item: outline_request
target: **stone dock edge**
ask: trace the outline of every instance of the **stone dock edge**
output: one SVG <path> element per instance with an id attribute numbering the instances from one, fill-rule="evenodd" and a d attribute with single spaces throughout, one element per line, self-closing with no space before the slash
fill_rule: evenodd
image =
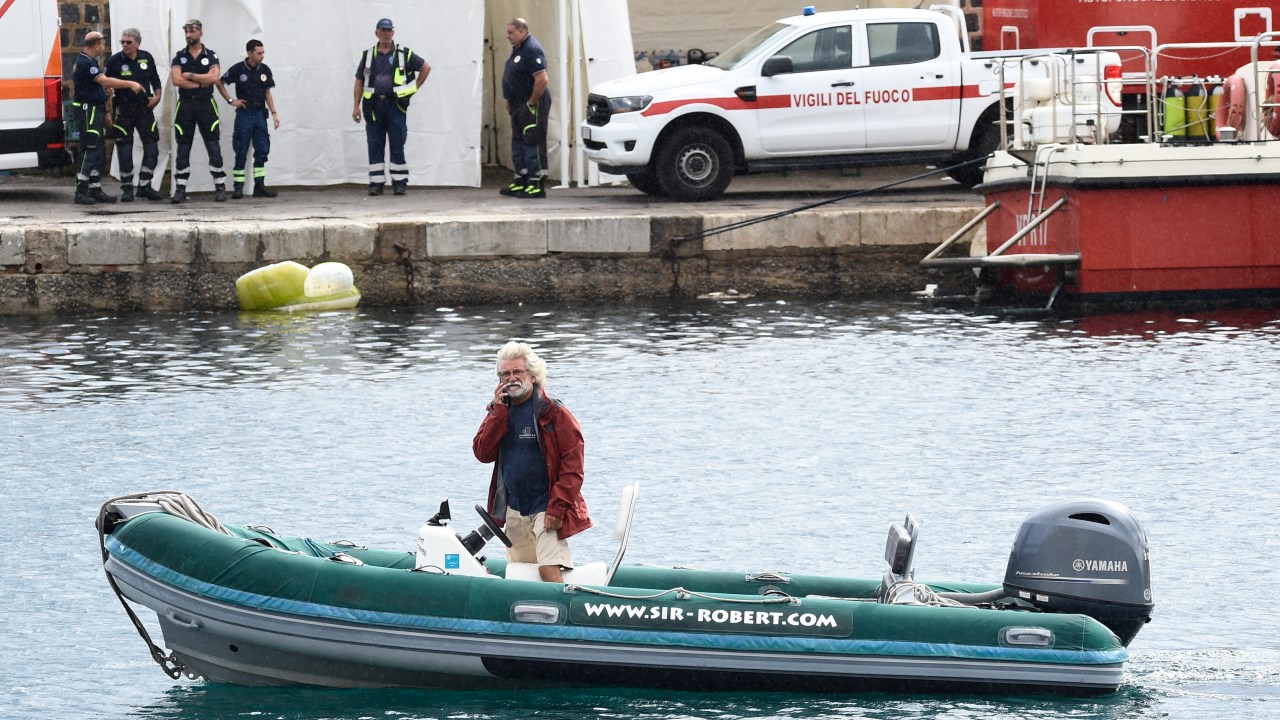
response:
<path id="1" fill-rule="evenodd" d="M 972 285 L 972 274 L 920 269 L 920 259 L 979 212 L 973 206 L 806 211 L 697 239 L 686 238 L 758 216 L 745 213 L 689 213 L 663 216 L 500 217 L 484 216 L 367 222 L 344 220 L 99 222 L 88 224 L 11 225 L 0 228 L 0 315 L 30 315 L 95 311 L 220 310 L 237 309 L 235 282 L 241 274 L 270 263 L 291 260 L 310 266 L 327 260 L 351 266 L 365 306 L 383 306 L 679 299 L 726 292 L 784 297 L 869 297 L 918 290 L 927 284 Z M 973 242 L 984 242 L 980 228 Z"/>

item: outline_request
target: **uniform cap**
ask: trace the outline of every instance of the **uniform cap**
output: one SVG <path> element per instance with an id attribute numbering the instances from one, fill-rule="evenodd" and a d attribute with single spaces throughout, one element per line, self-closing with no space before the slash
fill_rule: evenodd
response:
<path id="1" fill-rule="evenodd" d="M 192 18 L 185 22 L 182 27 L 185 30 L 193 27 L 202 30 L 202 22 L 198 19 Z"/>
<path id="2" fill-rule="evenodd" d="M 378 21 L 376 25 L 376 29 L 394 29 L 393 22 L 387 18 L 383 18 Z"/>

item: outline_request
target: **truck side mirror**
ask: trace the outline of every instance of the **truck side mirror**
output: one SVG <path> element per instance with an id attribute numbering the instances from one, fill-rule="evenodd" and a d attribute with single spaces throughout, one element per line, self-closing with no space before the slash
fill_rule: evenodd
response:
<path id="1" fill-rule="evenodd" d="M 792 57 L 779 55 L 768 58 L 765 62 L 762 69 L 762 76 L 769 77 L 776 75 L 792 73 L 794 70 Z"/>

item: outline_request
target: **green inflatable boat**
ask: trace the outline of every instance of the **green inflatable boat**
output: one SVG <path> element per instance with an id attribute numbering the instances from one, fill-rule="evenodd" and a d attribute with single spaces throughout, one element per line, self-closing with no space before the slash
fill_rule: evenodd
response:
<path id="1" fill-rule="evenodd" d="M 107 501 L 97 520 L 107 578 L 157 661 L 169 674 L 242 685 L 296 684 L 335 687 L 502 687 L 540 685 L 622 685 L 701 689 L 763 689 L 812 692 L 929 691 L 1096 694 L 1114 691 L 1123 683 L 1128 643 L 1153 613 L 1145 532 L 1124 505 L 1095 499 L 1060 503 L 1036 512 L 1020 527 L 1003 584 L 915 582 L 911 565 L 918 534 L 913 518 L 891 526 L 886 551 L 887 571 L 880 581 L 786 573 L 655 568 L 622 565 L 638 486 L 626 490 L 614 533 L 620 544 L 613 562 L 581 565 L 565 573 L 565 583 L 539 582 L 536 566 L 478 557 L 489 538 L 507 539 L 479 505 L 480 525 L 464 537 L 454 532 L 447 501 L 419 533 L 416 548 L 380 550 L 282 535 L 263 527 L 223 524 L 179 492 L 146 493 Z M 155 644 L 135 614 L 135 604 L 155 611 L 168 653 Z"/>

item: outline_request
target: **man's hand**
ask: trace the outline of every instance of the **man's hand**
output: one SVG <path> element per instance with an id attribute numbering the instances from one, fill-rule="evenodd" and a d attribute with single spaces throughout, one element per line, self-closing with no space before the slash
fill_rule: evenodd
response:
<path id="1" fill-rule="evenodd" d="M 500 381 L 495 391 L 494 396 L 493 403 L 498 405 L 507 404 L 508 396 L 508 383 L 505 381 Z"/>
<path id="2" fill-rule="evenodd" d="M 557 531 L 563 524 L 561 519 L 544 513 L 544 528 L 548 531 Z"/>

